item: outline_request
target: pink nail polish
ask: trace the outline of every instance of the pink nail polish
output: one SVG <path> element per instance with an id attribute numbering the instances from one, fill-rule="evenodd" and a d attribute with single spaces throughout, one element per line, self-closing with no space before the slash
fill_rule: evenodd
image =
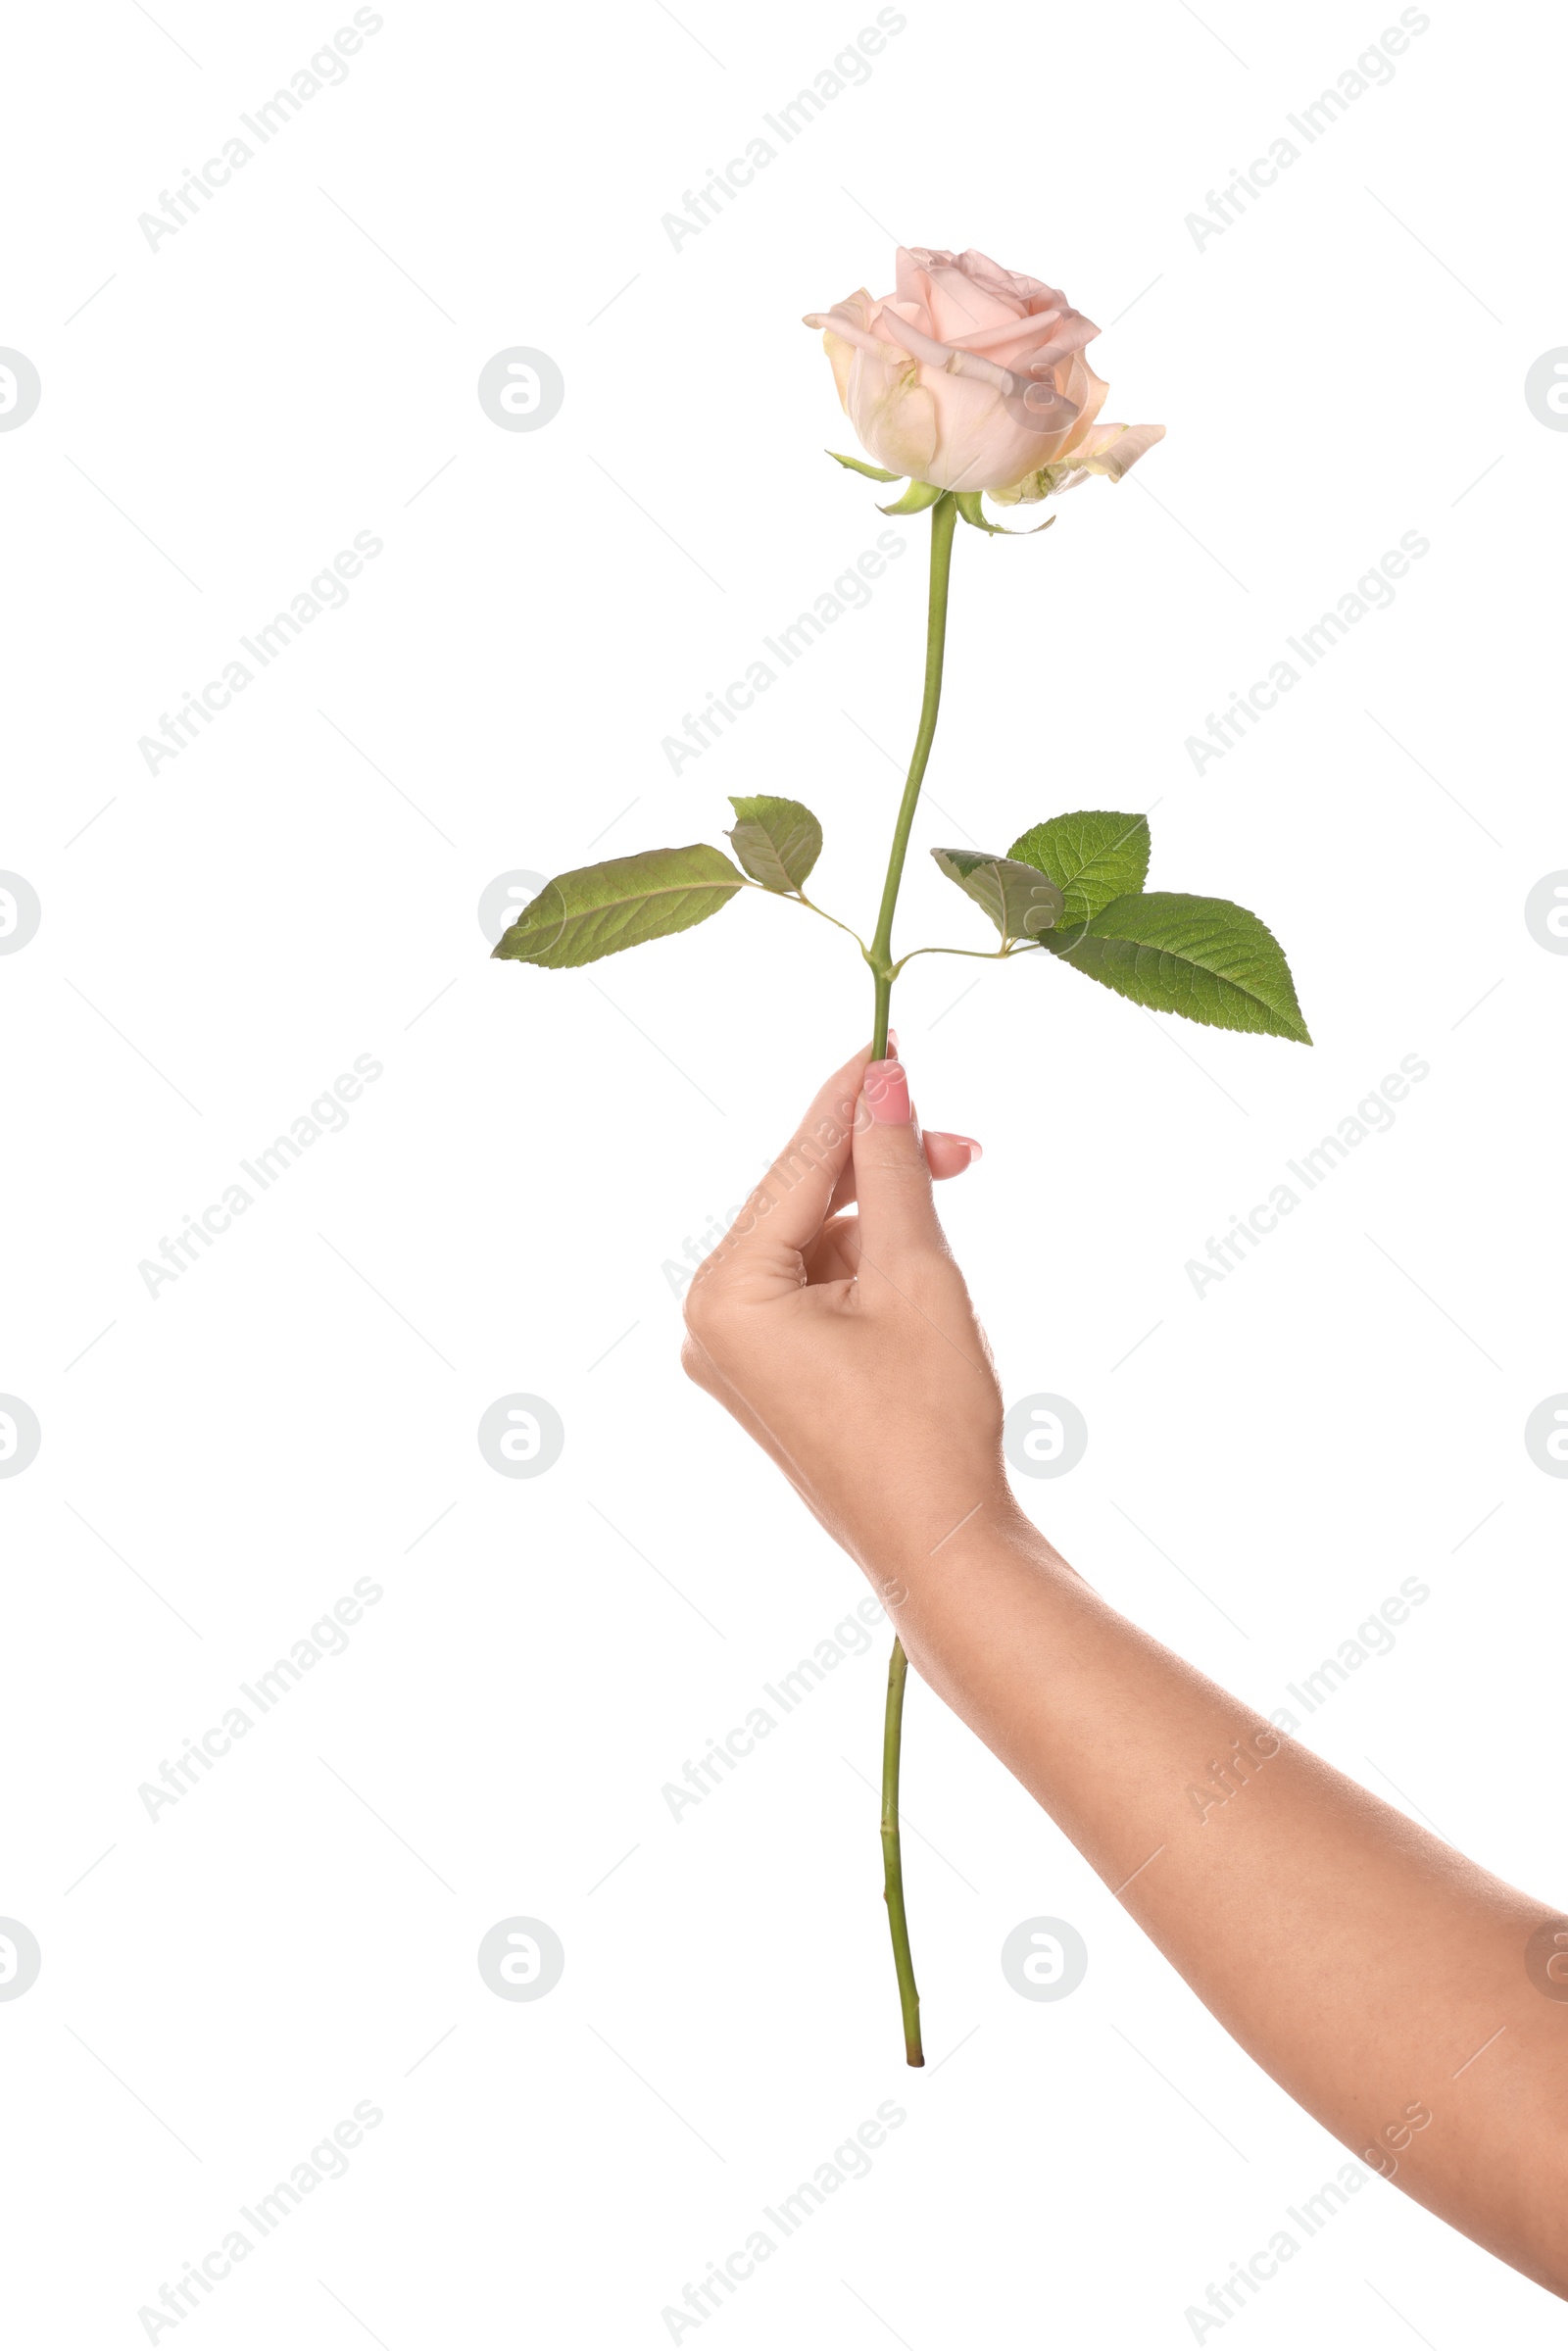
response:
<path id="1" fill-rule="evenodd" d="M 888 1033 L 889 1057 L 897 1057 L 900 1052 L 898 1031 L 890 1026 Z"/>
<path id="2" fill-rule="evenodd" d="M 983 1148 L 979 1142 L 971 1138 L 956 1135 L 952 1140 L 967 1146 L 971 1164 L 978 1162 L 983 1156 Z"/>
<path id="3" fill-rule="evenodd" d="M 900 1062 L 892 1058 L 868 1064 L 864 1080 L 864 1089 L 871 1117 L 875 1123 L 905 1125 L 910 1124 L 911 1114 L 906 1071 Z"/>

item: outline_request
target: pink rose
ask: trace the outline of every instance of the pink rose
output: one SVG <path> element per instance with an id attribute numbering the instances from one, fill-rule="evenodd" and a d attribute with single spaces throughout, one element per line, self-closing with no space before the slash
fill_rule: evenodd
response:
<path id="1" fill-rule="evenodd" d="M 1107 387 L 1083 361 L 1083 348 L 1101 331 L 1059 293 L 1031 277 L 1005 270 L 980 253 L 899 248 L 896 293 L 876 300 L 863 289 L 804 322 L 822 330 L 842 405 L 866 452 L 894 472 L 952 491 L 986 491 L 1004 504 L 1038 500 L 1098 472 L 1116 479 L 1165 432 L 1161 425 L 1097 424 Z"/>

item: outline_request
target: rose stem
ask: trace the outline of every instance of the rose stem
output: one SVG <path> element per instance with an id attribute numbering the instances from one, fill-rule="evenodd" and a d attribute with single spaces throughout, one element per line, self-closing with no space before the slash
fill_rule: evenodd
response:
<path id="1" fill-rule="evenodd" d="M 903 1706 L 907 1664 L 902 1641 L 896 1639 L 890 1655 L 884 1730 L 881 1828 L 884 1870 L 884 1899 L 887 1905 L 899 1988 L 907 2065 L 923 2068 L 918 1990 L 914 1976 L 903 1887 L 899 1796 Z"/>
<path id="2" fill-rule="evenodd" d="M 931 510 L 932 528 L 928 600 L 927 654 L 919 727 L 895 826 L 877 923 L 867 955 L 875 980 L 875 1021 L 872 1053 L 878 1060 L 886 1054 L 894 967 L 891 955 L 892 927 L 912 824 L 937 723 L 942 686 L 951 558 L 957 512 L 954 495 L 946 492 Z"/>
<path id="3" fill-rule="evenodd" d="M 891 957 L 892 926 L 911 829 L 938 719 L 942 684 L 951 560 L 957 511 L 954 495 L 945 492 L 932 509 L 926 665 L 919 727 L 896 822 L 877 924 L 868 955 L 875 981 L 874 1059 L 886 1056 L 891 995 L 895 969 Z M 908 1664 L 901 1641 L 895 1640 L 890 1660 L 884 1729 L 881 1815 L 884 1888 L 900 1994 L 907 2064 L 923 2067 L 918 1993 L 911 1957 L 903 1884 L 899 1793 L 904 1694 Z"/>

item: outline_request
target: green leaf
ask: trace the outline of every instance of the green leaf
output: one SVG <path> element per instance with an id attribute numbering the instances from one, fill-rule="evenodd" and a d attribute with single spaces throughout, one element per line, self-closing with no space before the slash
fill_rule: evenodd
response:
<path id="1" fill-rule="evenodd" d="M 713 846 L 700 843 L 688 847 L 649 851 L 563 873 L 551 880 L 502 937 L 492 955 L 552 968 L 573 967 L 695 925 L 717 912 L 746 882 L 728 858 Z"/>
<path id="2" fill-rule="evenodd" d="M 1008 856 L 1038 868 L 1062 890 L 1066 907 L 1054 944 L 1064 945 L 1115 898 L 1144 890 L 1151 849 L 1148 819 L 1141 814 L 1101 811 L 1078 811 L 1055 816 L 1027 830 L 1010 846 Z"/>
<path id="3" fill-rule="evenodd" d="M 1032 865 L 987 853 L 936 848 L 931 853 L 940 870 L 987 912 L 1005 942 L 1033 942 L 1059 921 L 1063 906 L 1063 893 Z"/>
<path id="4" fill-rule="evenodd" d="M 726 834 L 745 872 L 771 892 L 801 891 L 819 857 L 823 840 L 822 827 L 811 811 L 799 802 L 781 797 L 730 797 L 738 821 Z"/>
<path id="5" fill-rule="evenodd" d="M 874 480 L 885 483 L 903 478 L 902 476 L 870 465 L 860 460 L 828 450 L 828 455 L 843 466 Z"/>
<path id="6" fill-rule="evenodd" d="M 878 510 L 886 514 L 905 514 L 923 511 L 935 505 L 945 494 L 941 486 L 912 479 L 902 498 Z"/>
<path id="7" fill-rule="evenodd" d="M 1044 942 L 1062 961 L 1148 1008 L 1175 1012 L 1202 1025 L 1266 1034 L 1311 1044 L 1283 951 L 1263 922 L 1249 910 L 1224 901 L 1173 893 L 1132 894 L 1117 898 L 1098 910 L 1074 942 Z"/>
<path id="8" fill-rule="evenodd" d="M 959 513 L 965 521 L 990 535 L 1035 535 L 1049 527 L 1057 517 L 1054 514 L 1041 524 L 1026 531 L 1014 531 L 1004 525 L 995 524 L 985 515 L 981 502 L 982 494 L 977 491 L 954 493 Z"/>

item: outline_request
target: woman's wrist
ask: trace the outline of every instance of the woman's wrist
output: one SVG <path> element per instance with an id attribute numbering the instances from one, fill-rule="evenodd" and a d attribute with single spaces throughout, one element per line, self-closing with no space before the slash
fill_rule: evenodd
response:
<path id="1" fill-rule="evenodd" d="M 1004 1488 L 971 1510 L 929 1549 L 904 1539 L 876 1544 L 858 1559 L 875 1594 L 901 1634 L 912 1662 L 929 1639 L 940 1639 L 944 1626 L 968 1620 L 977 1624 L 1024 1605 L 1040 1605 L 1057 1582 L 1085 1590 L 1081 1579 Z"/>

